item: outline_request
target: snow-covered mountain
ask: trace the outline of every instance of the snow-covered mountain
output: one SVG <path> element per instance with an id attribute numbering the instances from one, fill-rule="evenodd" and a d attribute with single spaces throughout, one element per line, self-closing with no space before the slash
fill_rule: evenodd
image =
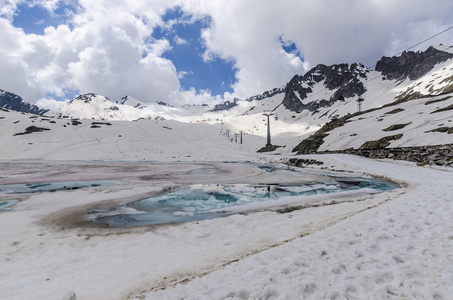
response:
<path id="1" fill-rule="evenodd" d="M 138 100 L 134 98 L 129 96 L 122 97 L 120 101 L 116 101 L 117 104 L 127 105 L 131 106 L 135 108 L 142 109 L 146 107 L 145 105 Z"/>
<path id="2" fill-rule="evenodd" d="M 0 107 L 17 111 L 34 114 L 41 115 L 45 114 L 48 110 L 46 109 L 42 109 L 35 105 L 29 103 L 25 101 L 19 96 L 17 95 L 0 89 Z"/>
<path id="3" fill-rule="evenodd" d="M 448 72 L 442 73 L 438 66 L 444 65 L 448 66 L 453 58 L 453 52 L 450 47 L 440 45 L 436 47 L 429 47 L 425 52 L 405 52 L 399 57 L 384 57 L 376 63 L 376 70 L 371 70 L 358 63 L 350 64 L 318 65 L 303 75 L 295 75 L 286 85 L 243 100 L 235 99 L 218 104 L 211 109 L 206 106 L 191 106 L 173 107 L 160 102 L 146 105 L 128 95 L 115 103 L 102 95 L 88 94 L 82 95 L 53 111 L 54 115 L 64 117 L 109 120 L 132 120 L 161 117 L 189 122 L 212 120 L 223 120 L 227 122 L 231 118 L 239 119 L 243 116 L 254 120 L 247 125 L 235 120 L 234 129 L 247 131 L 251 133 L 256 132 L 257 123 L 264 111 L 272 111 L 279 121 L 289 123 L 290 130 L 296 130 L 301 134 L 312 131 L 333 119 L 362 110 L 376 108 L 394 101 L 400 101 L 409 98 L 446 93 L 451 86 L 451 81 L 448 77 Z M 306 130 L 292 129 L 302 122 Z M 436 73 L 434 77 L 425 82 L 425 75 Z M 359 106 L 357 102 L 358 98 L 363 99 Z"/>
<path id="4" fill-rule="evenodd" d="M 79 119 L 90 127 L 93 120 L 105 122 L 115 121 L 119 122 L 145 120 L 143 121 L 169 120 L 178 121 L 181 138 L 193 135 L 194 131 L 200 132 L 197 123 L 210 127 L 209 132 L 221 133 L 225 141 L 234 142 L 237 134 L 244 133 L 244 147 L 253 152 L 266 144 L 267 120 L 263 113 L 270 114 L 271 144 L 283 146 L 274 152 L 282 154 L 303 153 L 363 148 L 369 142 L 388 139 L 388 143 L 381 143 L 387 147 L 400 147 L 449 144 L 453 142 L 453 119 L 449 118 L 453 105 L 453 52 L 451 47 L 441 45 L 422 52 L 406 52 L 397 57 L 384 57 L 376 64 L 376 70 L 371 70 L 360 64 L 319 65 L 303 75 L 297 75 L 286 85 L 246 99 L 234 99 L 211 108 L 206 105 L 188 105 L 177 107 L 159 102 L 144 105 L 138 100 L 128 96 L 114 102 L 103 96 L 95 94 L 83 94 L 50 113 L 60 125 L 72 125 L 73 119 Z M 15 113 L 2 113 L 4 128 L 10 126 L 15 133 L 25 133 L 28 127 L 33 126 L 37 119 L 25 117 L 17 125 Z M 118 143 L 116 136 L 126 136 L 125 132 L 116 128 L 103 126 L 103 133 L 110 137 L 106 143 Z M 142 135 L 152 139 L 154 135 L 169 134 L 165 127 L 176 128 L 164 125 L 155 127 L 156 132 L 147 132 Z M 63 137 L 71 136 L 74 130 L 80 131 L 80 126 L 65 126 Z M 45 136 L 47 141 L 52 140 L 52 131 L 36 133 L 36 138 Z M 206 148 L 207 138 L 198 140 Z M 139 122 L 125 122 L 132 128 Z M 307 142 L 310 146 L 306 152 L 303 147 Z M 100 134 L 97 139 L 104 140 Z M 246 144 L 253 139 L 253 144 Z M 159 138 L 165 144 L 165 139 Z"/>
<path id="5" fill-rule="evenodd" d="M 420 103 L 438 100 L 453 90 L 453 51 L 451 47 L 441 45 L 436 47 L 431 47 L 423 52 L 404 52 L 400 57 L 383 57 L 376 65 L 376 70 L 370 70 L 360 64 L 341 64 L 329 66 L 319 65 L 303 75 L 295 75 L 283 89 L 275 89 L 262 95 L 243 100 L 238 99 L 216 106 L 210 113 L 234 118 L 230 125 L 236 129 L 256 134 L 265 134 L 265 127 L 262 120 L 262 113 L 266 111 L 273 113 L 275 118 L 271 118 L 272 135 L 291 134 L 305 138 L 312 134 L 327 123 L 361 111 L 384 109 L 390 105 L 403 104 L 410 100 L 421 99 Z M 438 115 L 430 115 L 429 106 L 419 107 L 412 101 L 406 109 L 405 119 L 419 119 L 422 111 L 426 112 L 427 121 L 435 123 Z M 429 140 L 421 136 L 406 142 L 409 146 L 430 143 L 440 144 L 451 139 Z M 336 134 L 331 134 L 332 140 L 330 146 L 323 150 L 347 148 L 349 143 L 344 143 L 345 139 L 336 141 Z M 375 125 L 370 123 L 369 130 L 361 140 L 363 142 L 379 136 L 373 129 Z M 347 140 L 351 143 L 353 138 L 359 144 L 359 133 Z M 368 128 L 362 122 L 359 128 Z M 387 123 L 380 120 L 380 127 Z M 449 100 L 445 100 L 444 104 L 449 105 Z"/>
<path id="6" fill-rule="evenodd" d="M 149 113 L 142 110 L 142 105 L 134 99 L 126 97 L 120 101 L 115 103 L 108 98 L 104 96 L 92 93 L 80 95 L 79 96 L 56 109 L 53 110 L 48 114 L 64 118 L 92 119 L 99 120 L 136 120 L 142 118 L 153 118 Z"/>
<path id="7" fill-rule="evenodd" d="M 424 52 L 403 52 L 401 56 L 395 57 L 384 57 L 376 63 L 376 70 L 371 70 L 360 64 L 339 64 L 328 66 L 320 64 L 303 75 L 295 75 L 284 88 L 277 88 L 259 95 L 243 100 L 235 99 L 216 106 L 212 111 L 230 111 L 242 107 L 249 112 L 262 106 L 276 112 L 281 111 L 283 107 L 297 115 L 308 111 L 319 117 L 319 113 L 326 108 L 338 107 L 338 103 L 344 104 L 363 97 L 362 109 L 378 107 L 389 102 L 406 97 L 415 97 L 422 95 L 435 95 L 447 92 L 452 80 L 448 78 L 448 72 L 441 73 L 438 69 L 439 65 L 450 65 L 453 55 L 453 48 L 441 45 L 436 47 L 430 47 Z M 427 84 L 422 85 L 421 77 L 436 71 L 436 77 Z M 352 109 L 338 110 L 339 115 L 355 112 L 357 105 Z"/>
<path id="8" fill-rule="evenodd" d="M 207 106 L 201 105 L 174 107 L 170 105 L 160 102 L 145 104 L 134 98 L 129 96 L 125 96 L 120 100 L 115 102 L 104 96 L 92 93 L 88 93 L 79 96 L 56 109 L 52 110 L 47 114 L 62 118 L 67 118 L 88 119 L 110 121 L 135 121 L 141 119 L 171 119 L 184 120 L 201 114 L 209 109 Z"/>
<path id="9" fill-rule="evenodd" d="M 403 53 L 401 57 L 384 58 L 378 62 L 376 69 L 380 71 L 379 77 L 375 76 L 365 82 L 365 86 L 369 87 L 368 82 L 392 83 L 393 87 L 386 92 L 387 97 L 381 96 L 367 105 L 363 111 L 349 114 L 342 114 L 340 119 L 333 119 L 311 137 L 301 142 L 293 151 L 300 153 L 312 153 L 318 151 L 331 151 L 352 149 L 365 151 L 387 148 L 453 144 L 453 119 L 451 115 L 453 108 L 453 55 L 450 47 L 442 47 L 444 51 L 431 47 L 427 51 L 420 53 Z M 367 93 L 363 93 L 363 105 L 368 104 Z"/>

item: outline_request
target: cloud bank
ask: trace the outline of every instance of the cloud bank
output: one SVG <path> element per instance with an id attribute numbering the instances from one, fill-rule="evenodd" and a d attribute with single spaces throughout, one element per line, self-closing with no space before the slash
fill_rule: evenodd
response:
<path id="1" fill-rule="evenodd" d="M 280 1 L 222 0 L 155 0 L 151 1 L 81 0 L 73 4 L 65 0 L 0 0 L 0 88 L 18 94 L 31 103 L 54 106 L 55 100 L 70 99 L 77 93 L 95 92 L 116 100 L 129 95 L 144 102 L 165 101 L 175 104 L 213 102 L 234 97 L 245 98 L 285 84 L 294 74 L 302 74 L 319 63 L 327 64 L 360 62 L 372 67 L 383 55 L 393 55 L 453 25 L 453 2 L 449 0 L 360 0 L 315 1 L 285 0 Z M 206 63 L 217 58 L 234 64 L 235 77 L 230 87 L 234 91 L 213 96 L 208 87 L 198 90 L 181 87 L 180 79 L 197 70 L 178 70 L 171 60 L 165 58 L 164 53 L 179 45 L 187 45 L 185 37 L 176 35 L 174 39 L 154 38 L 153 33 L 157 27 L 171 28 L 173 20 L 165 22 L 162 17 L 168 10 L 179 7 L 185 15 L 184 22 L 209 18 L 209 26 L 200 30 L 202 48 L 198 50 Z M 30 34 L 13 24 L 24 5 L 46 8 L 50 18 L 64 15 L 63 21 L 45 28 L 42 34 Z M 424 49 L 433 44 L 453 45 L 453 29 L 420 46 L 416 50 Z"/>

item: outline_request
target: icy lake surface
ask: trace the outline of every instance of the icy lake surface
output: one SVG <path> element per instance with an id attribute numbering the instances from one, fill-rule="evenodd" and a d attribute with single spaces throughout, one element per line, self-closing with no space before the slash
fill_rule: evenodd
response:
<path id="1" fill-rule="evenodd" d="M 95 180 L 93 181 L 70 181 L 54 182 L 34 183 L 14 184 L 4 185 L 0 185 L 0 194 L 27 194 L 40 193 L 53 192 L 65 190 L 74 190 L 84 188 L 89 188 L 110 185 L 119 183 L 122 181 L 114 180 Z M 6 200 L 0 200 L 0 212 L 10 209 L 10 207 L 20 202 L 20 199 L 8 199 Z"/>
<path id="2" fill-rule="evenodd" d="M 0 185 L 0 193 L 11 194 L 21 194 L 34 193 L 53 192 L 63 190 L 74 190 L 82 188 L 96 187 L 120 183 L 120 181 L 112 180 L 96 180 L 92 181 L 70 181 L 54 182 L 34 183 L 20 184 Z"/>
<path id="3" fill-rule="evenodd" d="M 12 206 L 21 201 L 18 199 L 9 199 L 7 200 L 0 200 L 0 212 L 7 210 Z"/>
<path id="4" fill-rule="evenodd" d="M 398 187 L 396 184 L 374 178 L 360 177 L 340 177 L 332 175 L 325 177 L 329 179 L 324 182 L 316 182 L 300 184 L 194 184 L 182 189 L 174 190 L 155 196 L 138 200 L 107 211 L 92 211 L 88 213 L 93 216 L 94 222 L 106 224 L 110 227 L 128 227 L 188 222 L 214 218 L 253 210 L 271 205 L 278 205 L 277 201 L 284 203 L 293 202 L 308 196 L 332 194 L 340 192 L 361 190 L 373 193 L 391 190 Z"/>

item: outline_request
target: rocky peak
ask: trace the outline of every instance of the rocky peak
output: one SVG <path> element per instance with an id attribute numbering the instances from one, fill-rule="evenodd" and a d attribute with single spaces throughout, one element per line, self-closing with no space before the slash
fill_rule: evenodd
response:
<path id="1" fill-rule="evenodd" d="M 304 75 L 295 75 L 286 86 L 283 104 L 286 108 L 292 111 L 299 112 L 306 109 L 314 111 L 321 107 L 331 106 L 341 95 L 344 97 L 351 97 L 363 94 L 366 90 L 360 78 L 366 79 L 368 70 L 361 64 L 355 63 L 350 65 L 346 64 L 337 64 L 330 66 L 319 64 Z M 302 101 L 307 98 L 309 94 L 313 92 L 312 88 L 316 83 L 324 82 L 325 87 L 330 90 L 338 90 L 328 99 L 320 99 L 307 103 Z"/>
<path id="2" fill-rule="evenodd" d="M 222 103 L 215 105 L 213 109 L 209 111 L 213 112 L 216 112 L 226 110 L 228 110 L 238 105 L 237 102 L 240 100 L 236 98 L 234 98 L 233 101 L 230 101 L 228 100 L 223 103 Z"/>
<path id="3" fill-rule="evenodd" d="M 285 87 L 283 86 L 284 87 L 277 88 L 267 91 L 262 94 L 253 96 L 246 99 L 244 100 L 248 102 L 249 102 L 257 100 L 261 100 L 272 97 L 278 94 L 286 92 L 285 91 Z"/>
<path id="4" fill-rule="evenodd" d="M 426 51 L 420 52 L 406 51 L 401 54 L 401 56 L 385 57 L 378 61 L 375 69 L 383 74 L 384 79 L 391 80 L 397 80 L 402 81 L 408 78 L 411 80 L 415 80 L 421 77 L 433 69 L 435 65 L 447 60 L 453 58 L 453 54 L 439 50 L 433 47 L 429 47 Z"/>
<path id="5" fill-rule="evenodd" d="M 105 98 L 103 99 L 106 100 L 110 101 L 110 99 L 104 96 L 101 96 L 97 94 L 93 93 L 87 93 L 78 96 L 69 102 L 70 103 L 83 101 L 85 103 L 89 103 L 93 101 L 95 99 L 99 97 Z"/>

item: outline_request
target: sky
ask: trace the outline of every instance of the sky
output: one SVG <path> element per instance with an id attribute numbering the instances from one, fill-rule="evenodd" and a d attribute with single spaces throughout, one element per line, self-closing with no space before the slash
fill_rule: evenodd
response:
<path id="1" fill-rule="evenodd" d="M 213 104 L 236 97 L 242 99 L 285 85 L 296 74 L 303 74 L 318 64 L 352 63 L 358 62 L 371 67 L 383 56 L 392 56 L 440 32 L 453 26 L 453 0 L 241 0 L 71 0 L 0 0 L 0 88 L 19 95 L 27 101 L 46 108 L 56 107 L 80 94 L 91 92 L 101 94 L 115 101 L 127 95 L 146 103 L 161 101 L 173 104 Z M 410 50 L 424 50 L 431 45 L 453 45 L 453 29 Z"/>

